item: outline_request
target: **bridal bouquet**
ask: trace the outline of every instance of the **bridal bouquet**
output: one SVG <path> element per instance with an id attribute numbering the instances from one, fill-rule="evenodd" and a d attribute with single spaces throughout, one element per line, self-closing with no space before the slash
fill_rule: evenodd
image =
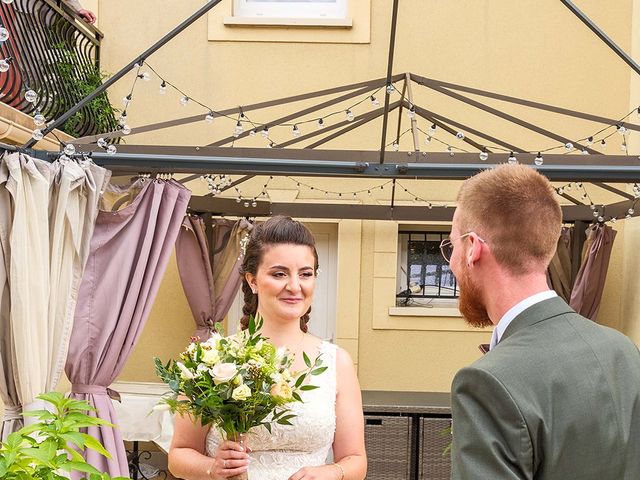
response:
<path id="1" fill-rule="evenodd" d="M 318 375 L 326 370 L 318 356 L 313 363 L 305 353 L 304 359 L 307 369 L 296 374 L 290 370 L 294 360 L 293 354 L 284 348 L 277 348 L 261 335 L 262 319 L 250 317 L 249 328 L 229 337 L 224 337 L 219 329 L 206 341 L 193 340 L 177 360 L 171 360 L 163 365 L 159 358 L 155 359 L 156 371 L 160 378 L 168 385 L 172 392 L 161 400 L 172 411 L 197 417 L 203 425 L 211 424 L 219 429 L 227 439 L 237 439 L 254 427 L 263 426 L 271 432 L 271 425 L 276 422 L 283 425 L 291 425 L 290 420 L 296 415 L 290 412 L 291 402 L 302 402 L 300 392 L 319 388 L 304 381 L 310 375 Z"/>

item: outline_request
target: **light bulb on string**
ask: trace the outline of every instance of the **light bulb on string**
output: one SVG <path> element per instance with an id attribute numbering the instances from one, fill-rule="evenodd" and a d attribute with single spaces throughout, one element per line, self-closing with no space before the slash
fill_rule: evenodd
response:
<path id="1" fill-rule="evenodd" d="M 117 149 L 115 145 L 111 144 L 107 147 L 106 152 L 107 154 L 112 155 L 116 154 L 117 153 Z"/>
<path id="2" fill-rule="evenodd" d="M 235 127 L 234 132 L 234 137 L 239 137 L 243 132 L 244 131 L 243 126 L 240 120 L 238 120 Z"/>
<path id="3" fill-rule="evenodd" d="M 205 121 L 210 124 L 214 121 L 214 115 L 212 111 L 210 111 L 205 117 Z"/>
<path id="4" fill-rule="evenodd" d="M 126 124 L 127 122 L 127 112 L 125 111 L 123 111 L 118 120 L 119 125 L 121 126 Z"/>
<path id="5" fill-rule="evenodd" d="M 431 136 L 427 135 L 425 138 L 425 144 L 429 145 L 431 141 Z"/>
<path id="6" fill-rule="evenodd" d="M 151 79 L 151 77 L 149 73 L 147 72 L 142 72 L 144 73 L 140 73 L 136 76 L 146 82 L 150 81 Z"/>
<path id="7" fill-rule="evenodd" d="M 565 150 L 569 151 L 573 149 L 574 147 L 573 143 L 569 142 L 566 142 L 564 146 Z"/>
<path id="8" fill-rule="evenodd" d="M 517 159 L 514 153 L 515 152 L 510 152 L 508 159 L 508 163 L 511 164 L 518 164 Z"/>
<path id="9" fill-rule="evenodd" d="M 38 111 L 37 110 L 33 118 L 33 119 L 35 126 L 43 126 L 45 123 L 45 117 Z"/>
<path id="10" fill-rule="evenodd" d="M 479 159 L 484 162 L 485 161 L 489 158 L 489 155 L 485 147 L 479 154 Z"/>
<path id="11" fill-rule="evenodd" d="M 0 42 L 4 42 L 8 39 L 10 35 L 8 30 L 6 28 L 2 27 L 0 27 Z"/>
<path id="12" fill-rule="evenodd" d="M 265 126 L 260 133 L 263 138 L 267 138 L 269 135 L 269 130 L 267 126 Z"/>
<path id="13" fill-rule="evenodd" d="M 415 106 L 413 105 L 411 105 L 408 111 L 408 118 L 412 120 L 415 118 Z"/>
<path id="14" fill-rule="evenodd" d="M 27 102 L 34 104 L 38 101 L 38 96 L 36 92 L 32 89 L 28 89 L 25 93 L 24 97 Z"/>
<path id="15" fill-rule="evenodd" d="M 301 135 L 301 132 L 297 125 L 294 125 L 292 129 L 292 134 L 295 139 Z"/>
<path id="16" fill-rule="evenodd" d="M 72 156 L 76 153 L 76 149 L 74 145 L 70 143 L 68 144 L 66 144 L 63 150 L 66 156 Z"/>
<path id="17" fill-rule="evenodd" d="M 132 101 L 132 96 L 133 95 L 129 94 L 124 97 L 123 96 L 122 102 L 126 109 L 129 105 Z"/>
<path id="18" fill-rule="evenodd" d="M 125 135 L 129 135 L 131 132 L 131 128 L 129 125 L 125 124 L 121 126 L 121 132 Z"/>
<path id="19" fill-rule="evenodd" d="M 325 126 L 324 121 L 321 117 L 317 122 L 317 128 L 320 129 L 324 128 Z"/>
<path id="20" fill-rule="evenodd" d="M 376 107 L 380 105 L 380 103 L 378 99 L 373 95 L 372 94 L 370 98 L 372 105 Z"/>
<path id="21" fill-rule="evenodd" d="M 454 156 L 455 155 L 455 151 L 454 153 L 452 146 L 448 146 L 447 148 L 447 152 L 448 151 L 450 156 Z"/>
<path id="22" fill-rule="evenodd" d="M 257 133 L 255 129 L 253 129 L 249 132 L 249 136 L 251 137 L 255 137 L 256 133 Z"/>
<path id="23" fill-rule="evenodd" d="M 163 80 L 160 85 L 159 90 L 159 94 L 163 95 L 166 94 L 167 89 L 167 85 L 165 81 Z"/>
<path id="24" fill-rule="evenodd" d="M 40 130 L 42 129 L 34 129 L 32 133 L 32 138 L 37 141 L 42 140 L 44 137 L 43 132 Z"/>
<path id="25" fill-rule="evenodd" d="M 9 62 L 7 59 L 0 59 L 0 73 L 3 73 L 8 71 L 10 67 L 10 63 Z"/>
<path id="26" fill-rule="evenodd" d="M 600 143 L 601 144 L 601 148 L 606 148 L 607 144 L 605 140 L 606 139 L 602 139 Z"/>
<path id="27" fill-rule="evenodd" d="M 627 133 L 627 129 L 626 128 L 623 124 L 619 124 L 617 127 L 617 132 L 622 135 L 624 135 Z"/>
<path id="28" fill-rule="evenodd" d="M 108 145 L 106 141 L 103 137 L 99 137 L 97 141 L 97 146 L 101 148 L 107 148 Z"/>
<path id="29" fill-rule="evenodd" d="M 534 160 L 535 165 L 540 166 L 544 163 L 544 160 L 542 155 L 541 152 L 538 152 Z"/>
<path id="30" fill-rule="evenodd" d="M 386 86 L 386 93 L 390 95 L 394 92 L 395 89 L 393 85 L 391 84 Z"/>
<path id="31" fill-rule="evenodd" d="M 589 155 L 589 151 L 586 149 L 582 149 L 581 154 L 584 155 Z"/>
<path id="32" fill-rule="evenodd" d="M 635 212 L 634 208 L 629 208 L 627 212 L 630 216 L 634 215 Z"/>
<path id="33" fill-rule="evenodd" d="M 346 120 L 350 122 L 354 120 L 354 116 L 352 111 L 349 109 L 347 109 L 346 112 Z"/>
<path id="34" fill-rule="evenodd" d="M 182 106 L 186 106 L 189 102 L 190 98 L 188 96 L 184 96 L 180 98 L 180 103 Z"/>
<path id="35" fill-rule="evenodd" d="M 456 134 L 456 138 L 460 140 L 462 140 L 466 137 L 465 136 L 464 132 L 460 131 L 459 130 Z"/>
<path id="36" fill-rule="evenodd" d="M 398 150 L 399 152 L 399 143 L 396 141 L 394 141 L 392 145 L 392 149 L 397 152 Z"/>
<path id="37" fill-rule="evenodd" d="M 434 122 L 430 127 L 428 131 L 430 136 L 432 137 L 435 135 L 437 128 L 437 126 Z"/>

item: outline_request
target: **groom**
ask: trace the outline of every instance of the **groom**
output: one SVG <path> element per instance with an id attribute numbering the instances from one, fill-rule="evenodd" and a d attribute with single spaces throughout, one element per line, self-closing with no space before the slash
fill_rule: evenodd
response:
<path id="1" fill-rule="evenodd" d="M 489 352 L 482 358 L 457 373 L 452 386 L 453 445 L 452 454 L 452 480 L 532 479 L 541 480 L 640 480 L 640 352 L 635 344 L 622 334 L 581 317 L 547 286 L 546 269 L 555 251 L 562 221 L 561 210 L 549 181 L 530 167 L 519 165 L 502 165 L 468 179 L 460 190 L 450 238 L 442 244 L 443 255 L 449 260 L 460 287 L 460 310 L 472 326 L 495 326 Z"/>

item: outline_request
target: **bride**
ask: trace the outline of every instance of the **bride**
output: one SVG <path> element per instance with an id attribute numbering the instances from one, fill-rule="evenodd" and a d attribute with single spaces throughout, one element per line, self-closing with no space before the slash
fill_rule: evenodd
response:
<path id="1" fill-rule="evenodd" d="M 292 403 L 292 426 L 273 424 L 271 434 L 262 426 L 249 433 L 245 446 L 231 441 L 223 441 L 217 429 L 202 425 L 188 417 L 176 416 L 174 434 L 169 454 L 169 469 L 175 477 L 191 480 L 216 480 L 229 478 L 247 471 L 251 480 L 361 480 L 365 479 L 367 463 L 364 442 L 364 425 L 360 389 L 351 358 L 345 351 L 308 333 L 307 328 L 318 268 L 318 259 L 313 236 L 304 225 L 288 217 L 276 216 L 255 228 L 249 240 L 241 269 L 245 304 L 243 309 L 242 328 L 247 328 L 249 315 L 259 312 L 264 320 L 262 332 L 276 347 L 285 347 L 295 354 L 294 372 L 304 370 L 303 351 L 312 359 L 320 355 L 327 370 L 311 381 L 321 388 L 302 392 L 303 403 Z M 334 463 L 326 463 L 331 449 Z"/>

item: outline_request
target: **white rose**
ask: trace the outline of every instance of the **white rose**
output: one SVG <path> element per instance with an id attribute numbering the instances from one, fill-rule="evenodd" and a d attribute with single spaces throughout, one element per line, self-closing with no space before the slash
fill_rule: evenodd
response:
<path id="1" fill-rule="evenodd" d="M 176 362 L 176 364 L 180 370 L 182 379 L 185 380 L 191 379 L 195 378 L 193 374 L 184 364 L 180 362 Z"/>
<path id="2" fill-rule="evenodd" d="M 231 363 L 217 363 L 210 371 L 212 376 L 215 384 L 219 384 L 221 383 L 230 381 L 237 373 L 237 368 L 235 364 Z"/>
<path id="3" fill-rule="evenodd" d="M 205 364 L 210 365 L 214 365 L 220 361 L 220 358 L 218 353 L 217 350 L 211 349 L 206 349 L 208 350 L 204 350 L 202 360 Z"/>
<path id="4" fill-rule="evenodd" d="M 232 395 L 232 399 L 240 401 L 245 400 L 251 396 L 251 389 L 245 384 L 243 384 L 233 390 Z"/>

